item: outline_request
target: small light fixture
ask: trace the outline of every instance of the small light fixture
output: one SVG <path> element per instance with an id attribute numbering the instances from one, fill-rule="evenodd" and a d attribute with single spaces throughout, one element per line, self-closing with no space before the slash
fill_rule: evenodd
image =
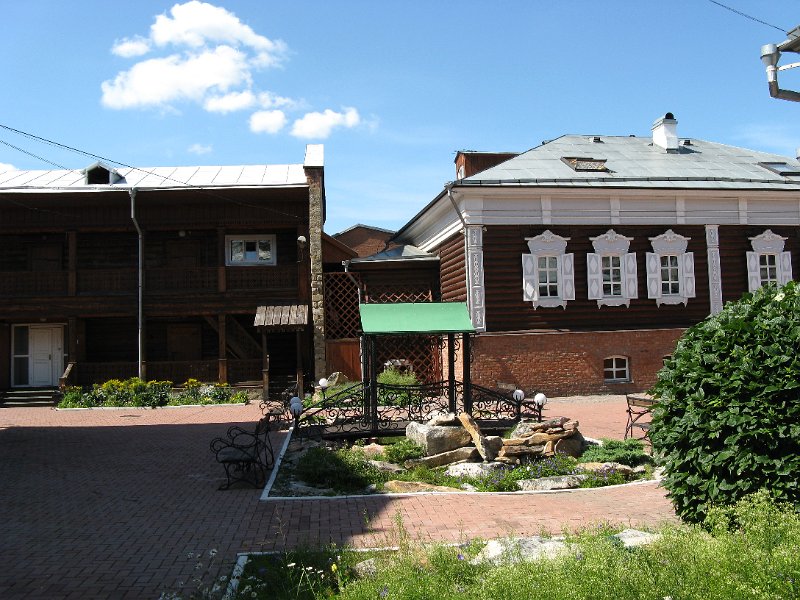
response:
<path id="1" fill-rule="evenodd" d="M 329 383 L 327 379 L 325 378 L 323 378 L 318 381 L 319 385 L 324 391 L 329 385 Z"/>
<path id="2" fill-rule="evenodd" d="M 541 409 L 547 402 L 548 401 L 546 395 L 540 392 L 534 396 L 534 401 L 539 409 Z"/>
<path id="3" fill-rule="evenodd" d="M 296 396 L 291 398 L 289 408 L 291 413 L 295 420 L 295 421 L 299 418 L 303 411 L 303 401 L 298 397 Z"/>
<path id="4" fill-rule="evenodd" d="M 304 252 L 307 245 L 307 238 L 302 235 L 297 237 L 298 255 L 298 262 L 302 262 L 305 256 Z"/>
<path id="5" fill-rule="evenodd" d="M 183 238 L 186 237 L 186 231 L 184 230 L 180 230 L 178 233 L 179 237 Z"/>
<path id="6" fill-rule="evenodd" d="M 525 396 L 524 391 L 520 389 L 516 389 L 512 394 L 513 399 L 517 402 L 521 402 L 524 398 Z"/>

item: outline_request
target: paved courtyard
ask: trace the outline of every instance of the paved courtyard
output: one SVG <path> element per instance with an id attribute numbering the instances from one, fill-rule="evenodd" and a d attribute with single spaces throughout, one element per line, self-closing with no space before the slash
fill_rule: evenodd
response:
<path id="1" fill-rule="evenodd" d="M 222 492 L 216 490 L 225 477 L 208 448 L 209 441 L 235 423 L 252 423 L 260 416 L 256 405 L 114 410 L 58 411 L 46 408 L 0 408 L 0 565 L 0 598 L 155 598 L 193 576 L 199 551 L 217 550 L 213 573 L 228 574 L 238 552 L 275 549 L 330 542 L 360 546 L 386 545 L 395 538 L 398 521 L 413 538 L 450 541 L 579 528 L 597 522 L 653 526 L 676 519 L 663 490 L 652 483 L 614 488 L 530 495 L 479 494 L 260 501 L 260 490 L 240 489 Z M 579 419 L 584 436 L 621 438 L 625 420 L 624 396 L 553 399 L 545 408 L 545 416 L 563 415 Z M 276 448 L 285 433 L 275 434 Z"/>

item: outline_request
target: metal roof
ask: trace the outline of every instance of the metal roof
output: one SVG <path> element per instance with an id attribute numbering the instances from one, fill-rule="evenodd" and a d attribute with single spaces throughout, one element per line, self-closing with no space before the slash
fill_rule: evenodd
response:
<path id="1" fill-rule="evenodd" d="M 116 188 L 160 189 L 250 187 L 296 187 L 308 185 L 303 164 L 277 165 L 199 166 L 123 168 L 113 169 L 121 178 L 113 184 L 86 184 L 86 169 L 62 170 L 18 170 L 0 171 L 0 190 L 4 192 L 49 191 L 103 191 Z"/>
<path id="2" fill-rule="evenodd" d="M 280 306 L 258 306 L 254 322 L 254 326 L 271 330 L 281 330 L 302 329 L 308 324 L 308 305 L 282 305 Z"/>
<path id="3" fill-rule="evenodd" d="M 417 261 L 421 260 L 428 261 L 440 261 L 439 257 L 424 251 L 412 245 L 400 245 L 400 246 L 365 257 L 351 259 L 352 264 L 361 263 L 385 262 L 388 261 Z"/>
<path id="4" fill-rule="evenodd" d="M 561 187 L 600 187 L 718 189 L 763 189 L 800 190 L 800 176 L 781 176 L 758 163 L 779 162 L 800 170 L 800 163 L 796 159 L 700 140 L 681 140 L 677 151 L 669 152 L 653 144 L 650 137 L 587 136 L 567 135 L 543 144 L 482 172 L 458 181 L 456 185 L 546 186 Z M 576 171 L 563 161 L 566 156 L 604 161 L 608 171 L 596 170 Z"/>
<path id="5" fill-rule="evenodd" d="M 381 304 L 360 304 L 359 309 L 363 333 L 368 334 L 406 334 L 429 333 L 474 333 L 475 330 L 471 322 L 466 304 L 459 302 L 450 303 L 403 303 Z"/>

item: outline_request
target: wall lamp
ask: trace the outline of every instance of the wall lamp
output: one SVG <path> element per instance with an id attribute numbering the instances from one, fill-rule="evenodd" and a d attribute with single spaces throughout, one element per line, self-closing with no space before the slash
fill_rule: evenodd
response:
<path id="1" fill-rule="evenodd" d="M 766 44 L 761 47 L 761 59 L 766 69 L 770 96 L 779 99 L 800 102 L 800 93 L 790 90 L 780 89 L 778 81 L 778 72 L 798 67 L 800 66 L 800 62 L 796 62 L 778 67 L 778 63 L 783 52 L 791 52 L 800 53 L 800 25 L 788 32 L 788 39 L 778 44 Z"/>
<path id="2" fill-rule="evenodd" d="M 298 257 L 298 262 L 302 262 L 304 259 L 304 252 L 307 245 L 307 241 L 306 237 L 301 235 L 297 237 Z"/>

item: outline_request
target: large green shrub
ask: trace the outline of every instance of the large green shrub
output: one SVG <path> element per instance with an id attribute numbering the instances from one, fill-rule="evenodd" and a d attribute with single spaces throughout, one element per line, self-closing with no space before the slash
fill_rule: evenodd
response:
<path id="1" fill-rule="evenodd" d="M 655 454 L 662 456 L 666 470 L 666 486 L 679 516 L 690 522 L 702 522 L 711 506 L 729 504 L 762 488 L 769 489 L 777 500 L 798 503 L 800 498 L 800 289 L 794 281 L 779 289 L 768 286 L 733 303 L 727 304 L 722 312 L 689 329 L 679 341 L 674 353 L 660 373 L 653 392 L 658 398 L 650 434 Z"/>

